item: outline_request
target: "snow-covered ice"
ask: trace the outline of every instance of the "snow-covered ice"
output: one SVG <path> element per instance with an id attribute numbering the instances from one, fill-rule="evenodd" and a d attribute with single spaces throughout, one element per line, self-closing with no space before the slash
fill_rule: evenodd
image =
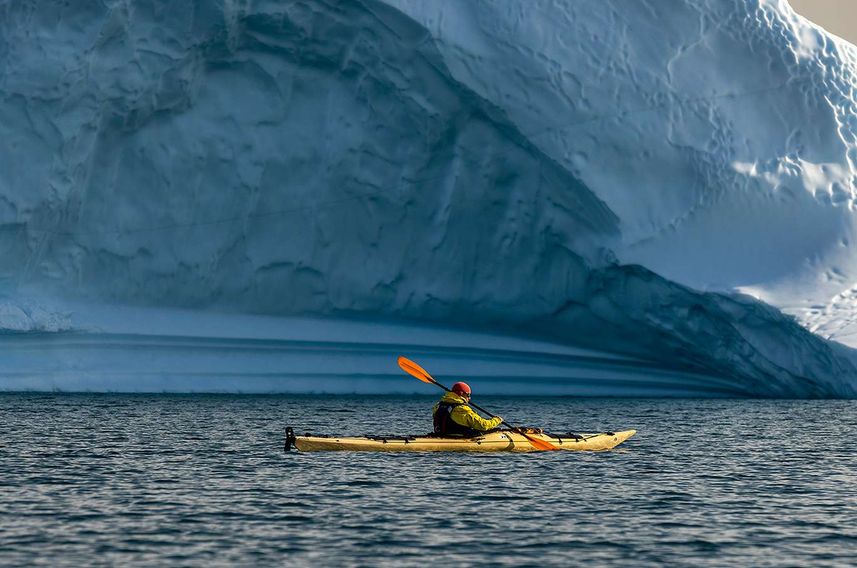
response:
<path id="1" fill-rule="evenodd" d="M 1 348 L 13 362 L 0 371 L 0 387 L 114 390 L 397 390 L 395 356 L 406 347 L 447 373 L 481 377 L 488 390 L 610 394 L 675 393 L 853 397 L 857 391 L 857 257 L 854 252 L 857 175 L 857 49 L 797 16 L 783 0 L 421 2 L 417 0 L 309 0 L 288 3 L 122 2 L 57 6 L 39 1 L 8 3 L 0 8 L 0 301 Z"/>

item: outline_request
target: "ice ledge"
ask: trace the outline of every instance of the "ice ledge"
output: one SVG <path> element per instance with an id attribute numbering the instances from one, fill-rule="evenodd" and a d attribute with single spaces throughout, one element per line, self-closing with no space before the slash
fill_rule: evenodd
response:
<path id="1" fill-rule="evenodd" d="M 0 371 L 0 390 L 127 392 L 340 393 L 394 393 L 435 394 L 434 389 L 403 374 L 396 365 L 396 357 L 403 354 L 421 361 L 443 382 L 464 378 L 483 394 L 518 394 L 600 396 L 748 396 L 739 381 L 692 373 L 637 358 L 526 338 L 417 324 L 313 318 L 286 318 L 178 310 L 91 306 L 72 314 L 76 332 L 6 336 L 0 343 L 6 365 Z"/>
<path id="2" fill-rule="evenodd" d="M 40 305 L 27 302 L 23 303 L 0 301 L 0 335 L 26 333 L 53 333 L 67 331 L 73 329 L 69 314 L 51 310 Z"/>

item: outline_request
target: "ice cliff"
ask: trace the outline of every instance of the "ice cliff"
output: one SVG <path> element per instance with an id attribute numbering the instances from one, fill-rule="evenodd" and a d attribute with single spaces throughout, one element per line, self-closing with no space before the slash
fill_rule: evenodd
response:
<path id="1" fill-rule="evenodd" d="M 547 372 L 553 382 L 575 385 L 569 392 L 631 393 L 643 368 L 678 392 L 792 396 L 856 396 L 857 359 L 848 343 L 856 304 L 855 195 L 857 184 L 857 51 L 794 14 L 786 2 L 761 0 L 424 2 L 415 0 L 298 0 L 283 2 L 11 2 L 0 7 L 0 324 L 22 370 L 0 379 L 2 388 L 103 388 L 93 378 L 97 347 L 123 336 L 129 359 L 156 348 L 148 338 L 187 337 L 220 351 L 228 328 L 232 348 L 257 354 L 323 343 L 335 332 L 316 330 L 310 339 L 295 331 L 326 321 L 377 321 L 387 334 L 384 369 L 353 354 L 379 350 L 369 327 L 347 327 L 350 358 L 322 371 L 317 363 L 263 383 L 268 390 L 312 389 L 313 377 L 348 372 L 376 376 L 395 372 L 393 351 L 442 353 L 452 374 L 491 341 L 459 334 L 495 332 L 540 344 L 537 366 L 526 349 L 493 349 L 484 365 L 504 367 L 507 393 Z M 272 325 L 265 338 L 253 335 L 261 317 L 302 318 L 289 333 Z M 262 374 L 298 362 L 262 358 L 241 368 Z M 420 327 L 452 329 L 446 341 L 426 343 Z M 119 374 L 125 389 L 154 388 L 127 369 Z M 217 358 L 187 372 L 198 377 L 225 363 Z M 77 340 L 47 338 L 45 332 L 78 329 Z M 160 373 L 180 372 L 183 362 L 166 357 Z M 592 390 L 608 367 L 611 388 Z M 103 317 L 104 305 L 133 316 Z M 97 372 L 116 374 L 126 358 Z M 72 382 L 52 381 L 70 370 L 77 369 Z"/>

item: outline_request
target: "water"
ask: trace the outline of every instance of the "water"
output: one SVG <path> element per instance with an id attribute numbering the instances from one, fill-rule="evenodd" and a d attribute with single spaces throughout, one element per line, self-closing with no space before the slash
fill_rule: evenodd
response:
<path id="1" fill-rule="evenodd" d="M 639 434 L 615 451 L 600 453 L 557 452 L 534 454 L 284 454 L 283 427 L 291 423 L 301 432 L 352 434 L 426 432 L 432 398 L 354 397 L 2 394 L 0 400 L 3 431 L 0 448 L 0 565 L 282 565 L 371 566 L 476 565 L 754 566 L 847 565 L 857 564 L 857 401 L 825 401 L 553 399 L 482 398 L 476 401 L 514 421 L 561 431 L 638 428 Z"/>

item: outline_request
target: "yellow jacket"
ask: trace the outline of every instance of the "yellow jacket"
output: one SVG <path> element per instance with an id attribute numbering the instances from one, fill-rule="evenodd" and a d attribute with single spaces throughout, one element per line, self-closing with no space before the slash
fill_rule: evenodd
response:
<path id="1" fill-rule="evenodd" d="M 433 408 L 433 413 L 437 413 L 438 408 L 441 403 L 454 404 L 460 404 L 451 410 L 449 417 L 459 425 L 479 431 L 487 431 L 498 427 L 502 423 L 502 418 L 496 417 L 489 419 L 485 419 L 480 416 L 472 409 L 467 405 L 467 401 L 462 397 L 452 392 L 447 392 Z"/>

